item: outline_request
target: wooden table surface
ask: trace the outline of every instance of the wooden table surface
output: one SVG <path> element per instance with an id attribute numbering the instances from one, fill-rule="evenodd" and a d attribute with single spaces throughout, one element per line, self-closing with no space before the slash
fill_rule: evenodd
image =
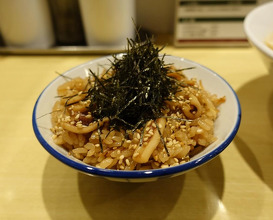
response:
<path id="1" fill-rule="evenodd" d="M 217 72 L 228 81 L 237 93 L 241 103 L 242 111 L 242 122 L 238 133 L 235 139 L 221 155 L 205 165 L 193 171 L 178 177 L 147 183 L 120 183 L 87 176 L 76 171 L 63 164 L 48 154 L 38 142 L 32 129 L 31 121 L 33 106 L 40 93 L 47 84 L 57 76 L 56 72 L 61 73 L 75 66 L 98 57 L 93 55 L 72 55 L 66 56 L 58 55 L 0 56 L 0 113 L 0 147 L 1 151 L 0 158 L 0 219 L 95 219 L 199 219 L 203 220 L 212 219 L 273 219 L 273 74 L 268 73 L 258 53 L 252 48 L 247 47 L 237 48 L 180 48 L 166 47 L 163 52 L 182 57 L 198 62 Z"/>

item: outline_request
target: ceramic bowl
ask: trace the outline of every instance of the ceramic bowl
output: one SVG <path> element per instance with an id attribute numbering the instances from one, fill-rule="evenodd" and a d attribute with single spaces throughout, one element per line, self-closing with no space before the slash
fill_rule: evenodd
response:
<path id="1" fill-rule="evenodd" d="M 267 46 L 265 42 L 268 37 L 268 36 L 272 35 L 273 37 L 273 1 L 266 3 L 259 6 L 250 11 L 245 18 L 244 23 L 244 30 L 249 41 L 259 52 L 267 68 L 270 73 L 273 73 L 273 49 Z M 273 38 L 272 36 L 272 40 L 273 42 Z"/>
<path id="2" fill-rule="evenodd" d="M 239 127 L 241 118 L 241 110 L 238 98 L 231 86 L 220 76 L 211 70 L 195 62 L 183 58 L 171 56 L 166 56 L 164 59 L 165 63 L 171 63 L 177 68 L 196 67 L 193 69 L 185 71 L 185 75 L 190 78 L 196 78 L 202 81 L 204 88 L 210 92 L 216 94 L 220 97 L 225 96 L 227 101 L 220 106 L 220 113 L 215 123 L 215 135 L 218 139 L 199 154 L 195 155 L 189 162 L 176 166 L 166 168 L 150 170 L 130 171 L 122 171 L 98 168 L 86 164 L 69 155 L 68 152 L 61 147 L 53 143 L 51 130 L 51 115 L 52 107 L 56 100 L 57 91 L 57 87 L 65 81 L 64 77 L 58 77 L 49 84 L 42 92 L 38 98 L 34 107 L 32 119 L 34 133 L 41 144 L 51 155 L 70 167 L 75 169 L 88 175 L 102 177 L 111 180 L 127 182 L 144 182 L 157 180 L 163 178 L 176 176 L 192 170 L 204 164 L 217 156 L 228 146 L 235 136 Z M 74 77 L 80 76 L 83 77 L 88 76 L 89 69 L 100 72 L 101 66 L 110 65 L 109 59 L 111 60 L 113 56 L 108 56 L 93 60 L 71 69 L 64 73 L 65 76 Z M 122 57 L 122 54 L 117 55 Z"/>

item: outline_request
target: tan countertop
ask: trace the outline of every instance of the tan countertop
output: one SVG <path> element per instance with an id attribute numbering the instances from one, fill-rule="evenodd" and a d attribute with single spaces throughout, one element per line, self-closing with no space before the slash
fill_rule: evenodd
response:
<path id="1" fill-rule="evenodd" d="M 252 48 L 178 48 L 166 47 L 163 52 L 182 57 L 198 62 L 217 72 L 227 80 L 236 91 L 240 100 L 242 109 L 242 120 L 240 129 L 235 139 L 221 155 L 202 167 L 178 177 L 162 180 L 155 182 L 134 184 L 113 182 L 84 175 L 68 167 L 49 155 L 37 141 L 33 131 L 31 121 L 33 106 L 40 93 L 47 84 L 56 77 L 55 72 L 62 72 L 96 57 L 89 55 L 81 56 L 77 55 L 63 56 L 0 56 L 0 113 L 0 146 L 1 150 L 0 159 L 0 219 L 100 219 L 233 219 L 273 219 L 273 79 L 273 75 L 268 74 L 258 53 Z"/>

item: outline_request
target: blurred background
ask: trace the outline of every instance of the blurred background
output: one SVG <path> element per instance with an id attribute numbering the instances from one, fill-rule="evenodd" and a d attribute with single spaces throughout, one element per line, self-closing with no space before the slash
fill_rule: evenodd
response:
<path id="1" fill-rule="evenodd" d="M 135 27 L 140 27 L 140 31 L 141 36 L 152 36 L 156 43 L 172 45 L 176 47 L 213 46 L 244 46 L 248 44 L 243 29 L 243 21 L 246 14 L 255 7 L 260 4 L 269 0 L 201 0 L 197 1 L 193 0 L 8 0 L 0 0 L 0 53 L 11 52 L 15 53 L 19 51 L 27 53 L 36 52 L 48 52 L 52 53 L 60 51 L 67 52 L 106 52 L 125 49 L 126 38 L 135 38 Z"/>

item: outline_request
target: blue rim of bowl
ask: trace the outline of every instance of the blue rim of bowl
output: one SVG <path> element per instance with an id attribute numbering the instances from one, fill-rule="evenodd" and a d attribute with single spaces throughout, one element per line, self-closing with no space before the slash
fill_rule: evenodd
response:
<path id="1" fill-rule="evenodd" d="M 201 67 L 207 70 L 219 78 L 229 87 L 233 94 L 236 100 L 238 113 L 236 122 L 234 127 L 232 131 L 226 139 L 215 149 L 201 157 L 183 164 L 171 167 L 149 170 L 144 170 L 124 171 L 98 168 L 84 163 L 75 161 L 63 155 L 56 150 L 47 142 L 39 131 L 37 122 L 36 118 L 36 111 L 39 101 L 41 97 L 45 91 L 57 78 L 54 80 L 42 91 L 37 100 L 34 107 L 32 117 L 32 123 L 33 129 L 37 139 L 44 148 L 54 157 L 65 164 L 77 170 L 91 175 L 103 177 L 127 179 L 135 179 L 146 178 L 161 177 L 173 175 L 179 173 L 185 172 L 189 170 L 194 169 L 204 164 L 214 158 L 222 152 L 232 141 L 237 133 L 240 125 L 241 119 L 241 108 L 240 103 L 238 97 L 236 93 L 226 80 L 216 73 L 210 69 L 202 65 L 190 60 L 183 58 L 173 56 L 171 57 L 182 59 L 185 61 L 190 62 L 197 66 Z M 94 62 L 103 58 L 99 58 L 88 62 Z M 82 66 L 83 65 L 76 66 L 75 68 Z M 69 70 L 73 70 L 73 68 Z"/>

